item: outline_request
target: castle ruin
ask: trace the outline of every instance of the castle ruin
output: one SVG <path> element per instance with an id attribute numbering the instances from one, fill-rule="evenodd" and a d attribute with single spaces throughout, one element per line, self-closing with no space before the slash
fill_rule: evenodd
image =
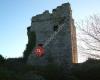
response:
<path id="1" fill-rule="evenodd" d="M 27 62 L 28 64 L 37 65 L 44 65 L 52 62 L 59 65 L 74 63 L 77 63 L 78 62 L 77 53 L 76 33 L 76 29 L 74 25 L 74 21 L 72 17 L 72 11 L 69 3 L 66 3 L 59 6 L 55 9 L 53 9 L 52 13 L 48 13 L 50 12 L 46 10 L 46 11 L 42 13 L 44 14 L 40 14 L 32 17 L 31 21 L 31 25 L 32 26 L 28 27 L 28 33 L 33 32 L 35 32 L 35 37 L 36 35 L 35 43 L 36 41 L 35 48 L 38 44 L 42 44 L 44 45 L 46 41 L 47 41 L 49 37 L 50 38 L 53 33 L 57 32 L 57 31 L 62 24 L 63 26 L 62 28 L 50 42 L 44 47 L 45 51 L 45 55 L 41 57 L 38 57 L 34 54 L 31 52 L 35 49 L 34 48 L 28 49 L 28 45 L 27 48 L 30 52 L 30 54 L 29 53 L 26 52 L 24 55 L 25 55 L 29 54 L 27 57 Z M 30 38 L 28 35 L 29 40 L 27 46 L 30 42 L 30 39 L 34 38 L 31 36 Z M 32 43 L 31 46 L 33 45 Z"/>

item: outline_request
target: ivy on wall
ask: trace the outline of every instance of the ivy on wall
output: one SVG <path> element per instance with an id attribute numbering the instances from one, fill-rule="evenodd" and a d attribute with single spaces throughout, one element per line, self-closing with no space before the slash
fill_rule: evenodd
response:
<path id="1" fill-rule="evenodd" d="M 35 32 L 31 32 L 30 29 L 30 27 L 27 28 L 28 41 L 28 45 L 27 43 L 26 48 L 23 54 L 24 54 L 24 59 L 26 62 L 29 55 L 30 54 L 31 54 L 34 47 L 35 47 L 36 41 L 36 36 Z"/>

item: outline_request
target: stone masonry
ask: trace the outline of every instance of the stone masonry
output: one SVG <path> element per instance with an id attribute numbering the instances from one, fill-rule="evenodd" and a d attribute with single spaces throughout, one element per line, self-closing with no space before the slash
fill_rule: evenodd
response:
<path id="1" fill-rule="evenodd" d="M 38 57 L 34 54 L 30 53 L 30 56 L 29 54 L 27 62 L 28 64 L 37 65 L 45 65 L 49 63 L 54 63 L 60 65 L 75 63 L 77 63 L 77 53 L 76 36 L 76 29 L 74 25 L 74 21 L 72 17 L 72 11 L 69 3 L 66 3 L 59 6 L 55 9 L 53 9 L 52 13 L 48 13 L 50 12 L 46 10 L 46 11 L 41 14 L 37 15 L 32 17 L 30 29 L 28 31 L 37 33 L 36 34 L 36 47 L 39 44 L 45 44 L 46 40 L 56 31 L 57 31 L 57 30 L 59 26 L 60 25 L 64 24 L 63 28 L 62 29 L 54 38 L 45 48 L 44 46 L 45 51 L 45 55 L 42 57 Z"/>

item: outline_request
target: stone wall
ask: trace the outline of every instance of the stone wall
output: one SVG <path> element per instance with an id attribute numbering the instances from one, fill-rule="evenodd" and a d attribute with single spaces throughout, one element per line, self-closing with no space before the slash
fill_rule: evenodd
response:
<path id="1" fill-rule="evenodd" d="M 31 26 L 29 31 L 31 32 L 35 32 L 36 36 L 36 47 L 39 44 L 45 44 L 46 40 L 57 30 L 54 30 L 55 25 L 58 29 L 59 25 L 65 24 L 64 25 L 62 29 L 54 38 L 45 48 L 44 46 L 45 50 L 45 55 L 42 57 L 38 57 L 34 54 L 30 53 L 29 58 L 28 56 L 28 61 L 26 61 L 30 64 L 35 65 L 45 65 L 49 63 L 54 63 L 60 65 L 71 64 L 73 62 L 77 63 L 77 59 L 76 58 L 77 54 L 76 37 L 75 28 L 72 17 L 72 12 L 70 6 L 70 4 L 68 3 L 66 3 L 59 6 L 55 9 L 53 9 L 52 13 L 49 13 L 49 11 L 46 11 L 42 14 L 37 15 L 32 17 L 32 19 Z M 75 39 L 74 43 L 72 40 L 74 40 Z M 76 56 L 73 57 L 73 55 L 76 55 Z M 74 60 L 76 61 L 73 61 Z"/>

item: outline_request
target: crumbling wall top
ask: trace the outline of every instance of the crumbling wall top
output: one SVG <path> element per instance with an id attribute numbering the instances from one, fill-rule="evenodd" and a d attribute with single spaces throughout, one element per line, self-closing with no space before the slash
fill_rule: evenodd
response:
<path id="1" fill-rule="evenodd" d="M 32 17 L 32 22 L 39 22 L 43 20 L 49 19 L 51 15 L 48 10 L 45 10 L 42 14 L 38 14 L 38 15 Z"/>
<path id="2" fill-rule="evenodd" d="M 65 3 L 63 4 L 60 6 L 59 6 L 51 11 L 53 12 L 51 13 L 50 14 L 48 10 L 47 10 L 43 12 L 43 13 L 32 17 L 32 22 L 36 22 L 48 19 L 55 17 L 53 18 L 58 18 L 54 16 L 63 17 L 70 15 L 71 14 L 71 10 L 70 3 Z"/>

